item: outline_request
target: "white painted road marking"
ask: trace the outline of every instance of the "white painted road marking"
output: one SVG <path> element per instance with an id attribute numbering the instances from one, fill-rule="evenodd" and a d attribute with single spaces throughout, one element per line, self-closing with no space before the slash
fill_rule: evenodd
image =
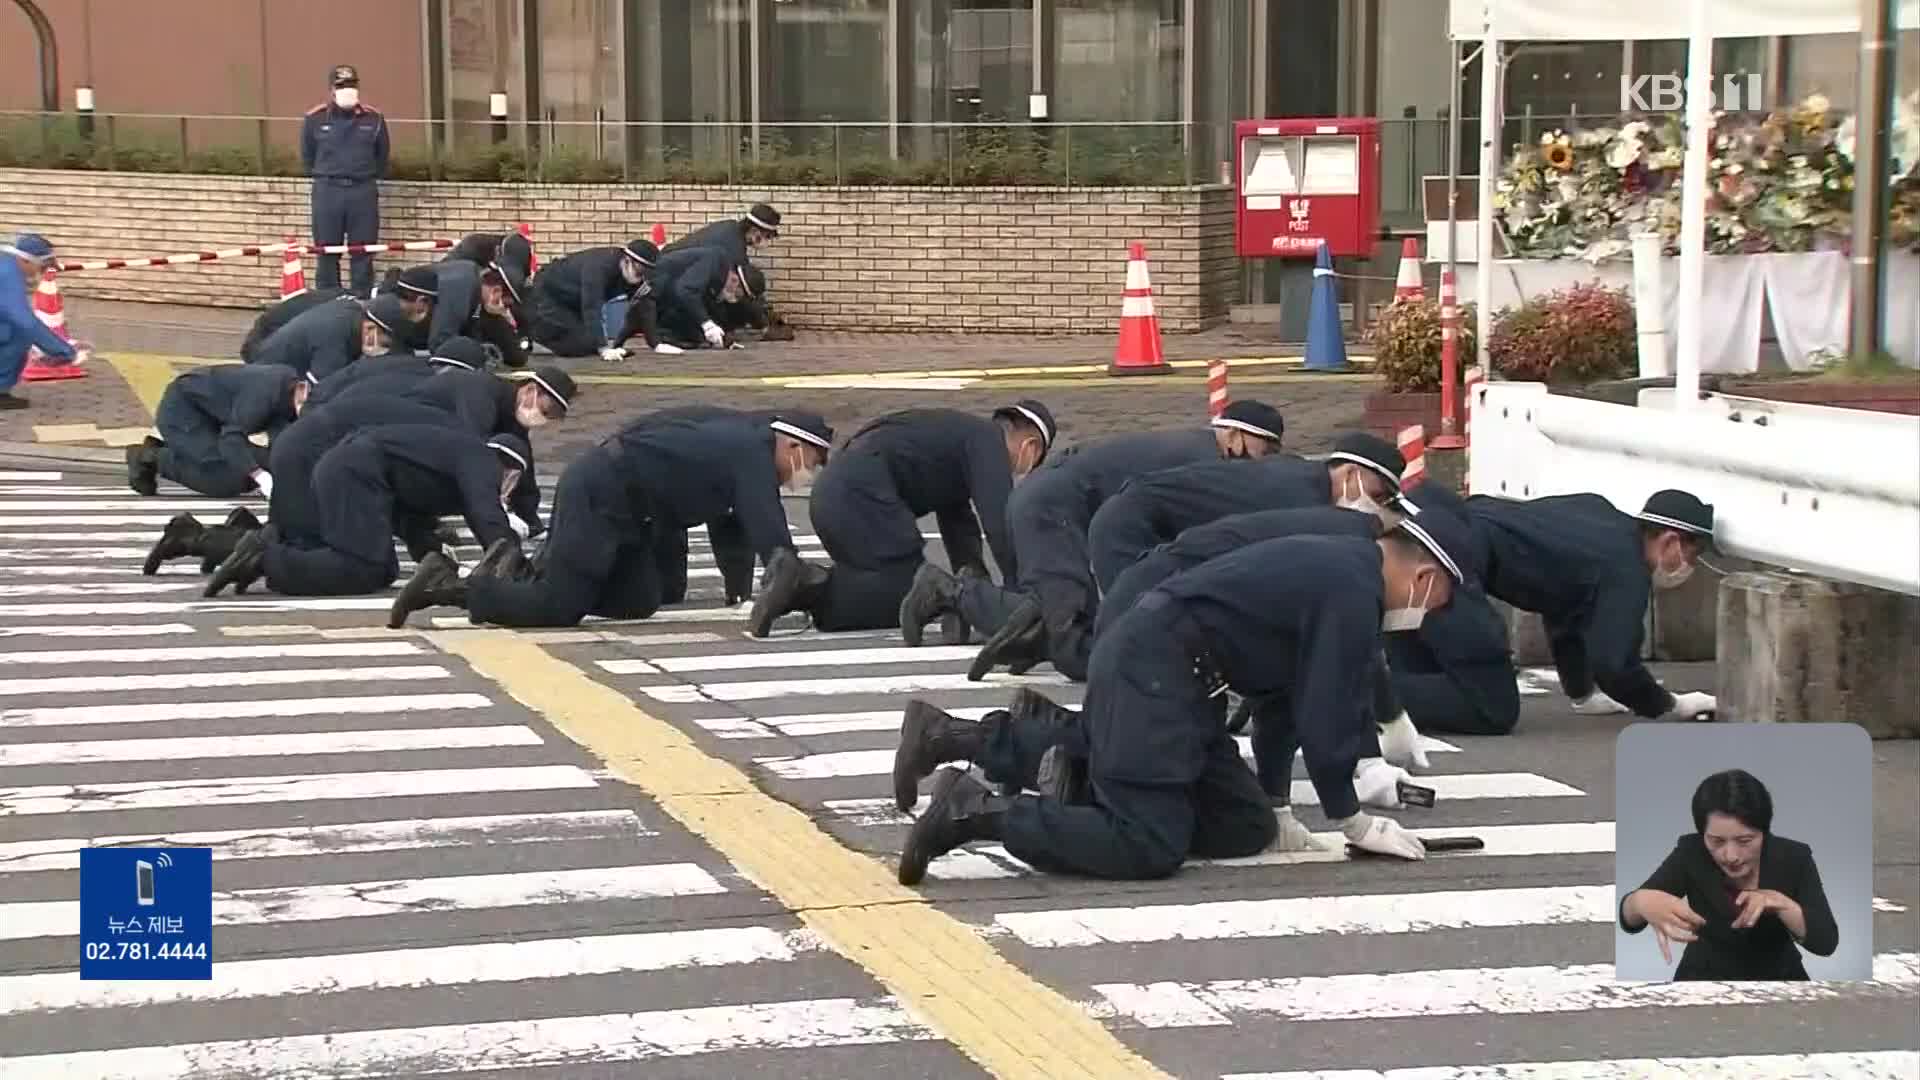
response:
<path id="1" fill-rule="evenodd" d="M 266 645 L 231 645 L 40 651 L 19 653 L 0 653 L 0 665 L 13 664 L 35 666 L 54 664 L 135 664 L 192 661 L 252 660 L 303 658 L 383 657 L 420 655 L 428 651 L 412 641 L 394 640 L 353 643 L 297 643 Z"/>
<path id="2" fill-rule="evenodd" d="M 969 661 L 979 654 L 978 646 L 930 646 L 918 648 L 903 647 L 892 648 L 780 650 L 640 659 L 614 659 L 597 661 L 598 666 L 612 674 L 643 674 L 788 668 L 858 666 Z"/>
<path id="3" fill-rule="evenodd" d="M 186 719 L 191 720 L 381 714 L 465 710 L 491 707 L 494 703 L 484 695 L 473 693 L 361 696 L 330 698 L 251 699 L 240 701 L 198 701 L 123 705 L 109 704 L 0 710 L 0 728 L 162 722 Z"/>
<path id="4" fill-rule="evenodd" d="M 182 623 L 142 624 L 80 624 L 19 627 L 0 627 L 0 638 L 24 637 L 29 638 L 101 638 L 188 635 L 195 633 L 193 626 Z"/>
<path id="5" fill-rule="evenodd" d="M 540 735 L 523 725 L 332 731 L 234 736 L 178 737 L 125 740 L 95 740 L 41 743 L 0 743 L 0 767 L 143 761 L 185 761 L 204 759 L 371 753 L 537 746 L 544 745 Z"/>
<path id="6" fill-rule="evenodd" d="M 789 680 L 636 687 L 639 692 L 664 703 L 695 703 L 703 700 L 734 701 L 761 700 L 780 697 L 867 694 L 893 694 L 943 691 L 972 690 L 1002 693 L 1014 686 L 1070 686 L 1066 679 L 1055 674 L 1020 676 L 993 674 L 984 682 L 972 682 L 963 672 L 949 674 L 923 673 L 808 680 Z"/>
<path id="7" fill-rule="evenodd" d="M 1416 782 L 1434 789 L 1439 800 L 1481 800 L 1577 797 L 1586 794 L 1581 790 L 1537 774 L 1517 772 L 1492 773 L 1424 774 Z M 795 780 L 882 776 L 890 774 L 895 753 L 893 749 L 831 752 L 793 757 L 755 758 L 755 764 L 782 778 Z M 837 800 L 830 804 L 837 811 L 863 816 L 878 808 L 893 806 L 890 799 Z M 1293 780 L 1290 798 L 1295 805 L 1318 805 L 1318 796 L 1308 780 Z M 1250 754 L 1243 745 L 1243 758 Z"/>
<path id="8" fill-rule="evenodd" d="M 0 817 L 161 808 L 336 800 L 354 802 L 378 798 L 594 788 L 598 785 L 590 773 L 571 765 L 202 778 L 170 781 L 140 781 L 102 784 L 0 787 Z"/>
<path id="9" fill-rule="evenodd" d="M 1844 1078 L 1848 1080 L 1911 1080 L 1920 1074 L 1920 1051 L 1871 1051 L 1861 1052 L 1590 1060 L 1417 1067 L 1380 1070 L 1363 1069 L 1231 1074 L 1221 1080 L 1812 1080 L 1816 1078 Z"/>
<path id="10" fill-rule="evenodd" d="M 139 690 L 167 690 L 262 686 L 325 682 L 352 683 L 435 680 L 452 677 L 447 669 L 429 664 L 412 666 L 259 670 L 218 672 L 180 672 L 149 675 L 82 676 L 0 679 L 0 696 L 13 695 L 69 693 L 119 694 Z"/>

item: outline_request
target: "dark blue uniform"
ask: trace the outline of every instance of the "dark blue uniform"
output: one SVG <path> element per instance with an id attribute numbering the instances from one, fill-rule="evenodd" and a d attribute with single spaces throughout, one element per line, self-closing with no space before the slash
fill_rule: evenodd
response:
<path id="1" fill-rule="evenodd" d="M 262 563 L 269 589 L 284 595 L 348 595 L 374 592 L 391 584 L 399 572 L 392 538 L 403 519 L 432 520 L 452 512 L 461 515 L 481 545 L 513 536 L 499 498 L 500 459 L 484 438 L 442 426 L 403 424 L 366 429 L 350 435 L 323 455 L 312 473 L 312 496 L 318 507 L 319 530 L 312 534 L 294 534 L 270 524 Z"/>
<path id="2" fill-rule="evenodd" d="M 315 245 L 375 243 L 379 235 L 378 180 L 387 170 L 390 147 L 387 125 L 380 111 L 361 104 L 345 111 L 330 102 L 310 110 L 304 118 L 301 135 L 302 161 L 313 181 L 312 218 Z M 373 287 L 371 255 L 357 254 L 351 257 L 352 291 L 365 297 Z M 318 255 L 315 284 L 323 290 L 340 286 L 339 255 Z"/>
<path id="3" fill-rule="evenodd" d="M 495 263 L 514 268 L 523 280 L 532 277 L 532 248 L 530 242 L 516 233 L 473 233 L 465 236 L 444 256 L 437 268 L 444 269 L 444 263 L 455 261 L 471 262 L 483 268 Z"/>
<path id="4" fill-rule="evenodd" d="M 1039 749 L 1085 745 L 1092 802 L 1076 806 L 1026 794 L 1012 801 L 1001 828 L 1007 850 L 1038 868 L 1115 879 L 1166 877 L 1190 857 L 1242 857 L 1263 850 L 1277 834 L 1273 810 L 1226 728 L 1221 683 L 1250 697 L 1276 699 L 1275 722 L 1293 725 L 1306 752 L 1307 772 L 1330 819 L 1350 816 L 1360 809 L 1351 778 L 1358 760 L 1377 751 L 1377 738 L 1365 715 L 1366 683 L 1377 647 L 1383 608 L 1380 548 L 1361 537 L 1300 537 L 1257 543 L 1172 577 L 1116 618 L 1095 645 L 1078 735 L 1020 729 L 1052 725 L 1051 718 L 1021 717 L 996 725 L 981 763 L 992 780 L 1032 781 Z"/>
<path id="5" fill-rule="evenodd" d="M 724 327 L 727 314 L 721 296 L 729 275 L 742 263 L 728 252 L 709 247 L 688 247 L 662 256 L 652 273 L 651 282 L 660 333 L 675 344 L 697 346 L 706 344 L 701 325 L 709 320 Z"/>
<path id="6" fill-rule="evenodd" d="M 507 319 L 487 311 L 481 304 L 481 267 L 464 259 L 436 264 L 438 294 L 426 332 L 424 347 L 430 351 L 437 349 L 453 336 L 465 336 L 495 346 L 506 366 L 518 368 L 526 364 L 526 354 L 512 324 Z"/>
<path id="7" fill-rule="evenodd" d="M 661 250 L 664 257 L 684 250 L 705 248 L 720 251 L 736 266 L 750 263 L 751 249 L 745 238 L 749 224 L 744 219 L 734 218 L 711 222 Z M 748 298 L 734 304 L 717 303 L 713 306 L 720 316 L 716 321 L 729 332 L 748 326 L 763 326 L 766 322 L 766 305 L 762 298 Z"/>
<path id="8" fill-rule="evenodd" d="M 752 595 L 755 555 L 736 517 L 730 511 L 726 516 L 707 523 L 709 545 L 723 579 L 723 588 L 729 603 L 735 603 Z M 689 545 L 687 530 L 663 530 L 659 533 L 656 551 L 661 583 L 661 605 L 668 605 L 683 602 L 687 594 Z M 692 405 L 660 410 L 635 419 L 621 430 L 636 432 L 646 427 L 664 423 L 734 418 L 764 426 L 774 418 L 771 413 L 749 413 L 714 406 Z"/>
<path id="9" fill-rule="evenodd" d="M 1017 593 L 980 578 L 962 578 L 958 610 L 972 627 L 989 634 L 1001 628 L 1024 594 L 1036 598 L 1044 611 L 1049 655 L 1056 669 L 1071 678 L 1084 679 L 1091 648 L 1092 617 L 1100 602 L 1090 567 L 1088 532 L 1097 510 L 1131 480 L 1157 471 L 1219 458 L 1218 443 L 1210 427 L 1120 435 L 1065 449 L 1036 468 L 1013 492 L 1008 507 L 1009 532 L 1021 566 Z"/>
<path id="10" fill-rule="evenodd" d="M 272 441 L 296 419 L 291 390 L 301 377 L 298 372 L 276 365 L 254 366 L 215 366 L 188 372 L 170 383 L 155 411 L 155 425 L 165 445 L 158 453 L 158 474 L 207 496 L 237 497 L 255 486 L 250 474 L 267 466 L 268 449 L 251 443 L 250 436 L 264 432 Z"/>
<path id="11" fill-rule="evenodd" d="M 1227 516 L 1268 510 L 1330 505 L 1333 499 L 1329 469 L 1325 464 L 1287 455 L 1273 455 L 1252 461 L 1212 461 L 1166 470 L 1132 481 L 1103 505 L 1093 520 L 1088 537 L 1094 578 L 1103 592 L 1111 588 L 1120 573 L 1154 547 L 1172 540 L 1185 530 Z"/>
<path id="12" fill-rule="evenodd" d="M 1597 494 L 1578 494 L 1519 501 L 1477 495 L 1465 501 L 1468 519 L 1488 547 L 1487 593 L 1496 599 L 1543 617 L 1563 690 L 1576 701 L 1596 688 L 1642 717 L 1659 718 L 1673 709 L 1673 698 L 1646 669 L 1641 659 L 1645 615 L 1652 590 L 1651 575 L 1644 558 L 1639 522 Z"/>
<path id="13" fill-rule="evenodd" d="M 309 392 L 307 408 L 317 408 L 343 397 L 351 388 L 371 383 L 379 383 L 383 393 L 410 386 L 435 374 L 438 369 L 425 358 L 418 357 L 409 351 L 396 351 L 380 357 L 368 357 L 348 365 L 323 379 Z"/>
<path id="14" fill-rule="evenodd" d="M 270 306 L 255 320 L 242 344 L 239 355 L 243 362 L 251 363 L 255 361 L 260 347 L 271 335 L 301 313 L 316 305 L 350 296 L 350 291 L 343 289 L 309 289 L 286 298 Z"/>
<path id="15" fill-rule="evenodd" d="M 680 531 L 734 514 L 754 554 L 765 560 L 776 548 L 792 548 L 773 457 L 774 433 L 765 423 L 734 417 L 664 422 L 626 430 L 584 453 L 565 468 L 557 486 L 554 524 L 532 579 L 509 581 L 494 577 L 469 582 L 469 611 L 475 621 L 506 626 L 570 626 L 589 614 L 630 619 L 650 617 L 662 603 L 658 553 L 663 532 Z"/>
<path id="16" fill-rule="evenodd" d="M 430 405 L 380 395 L 355 401 L 350 394 L 343 399 L 305 412 L 270 445 L 269 470 L 274 479 L 269 514 L 283 538 L 319 537 L 323 526 L 311 483 L 317 463 L 325 453 L 357 431 L 392 425 L 422 425 L 458 428 L 480 438 L 494 433 L 491 428 L 461 427 L 450 412 Z M 390 531 L 382 540 L 392 539 Z"/>
<path id="17" fill-rule="evenodd" d="M 346 367 L 361 356 L 361 322 L 365 309 L 358 301 L 348 298 L 314 305 L 296 315 L 263 342 L 250 363 L 285 365 L 303 375 L 311 375 L 316 383 Z"/>
<path id="18" fill-rule="evenodd" d="M 985 567 L 981 529 L 1005 578 L 1017 575 L 1016 554 L 1008 527 L 1007 507 L 1014 485 L 1004 431 L 993 419 L 949 409 L 911 409 L 883 416 L 856 432 L 814 484 L 809 504 L 810 520 L 834 566 L 821 594 L 809 607 L 816 628 L 828 632 L 898 626 L 900 605 L 925 555 L 918 519 L 933 514 L 951 565 Z"/>
<path id="19" fill-rule="evenodd" d="M 347 400 L 358 402 L 381 396 L 427 405 L 453 415 L 456 427 L 482 435 L 511 434 L 530 441 L 530 433 L 517 417 L 515 403 L 520 384 L 484 371 L 443 370 L 426 379 L 364 381 Z M 531 457 L 510 503 L 512 511 L 537 533 L 543 528 L 539 514 L 540 493 Z"/>
<path id="20" fill-rule="evenodd" d="M 620 269 L 625 252 L 620 246 L 593 247 L 574 252 L 544 267 L 533 279 L 528 307 L 530 337 L 561 357 L 592 356 L 607 343 L 603 322 L 603 309 L 609 301 L 635 293 L 635 287 L 627 282 Z"/>

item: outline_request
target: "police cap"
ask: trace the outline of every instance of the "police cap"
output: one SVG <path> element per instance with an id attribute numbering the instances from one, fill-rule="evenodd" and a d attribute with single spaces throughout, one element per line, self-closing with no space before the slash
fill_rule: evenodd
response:
<path id="1" fill-rule="evenodd" d="M 357 87 L 359 83 L 359 77 L 356 68 L 352 65 L 336 65 L 330 69 L 329 84 L 331 88 Z"/>
<path id="2" fill-rule="evenodd" d="M 1057 425 L 1051 413 L 1043 403 L 1033 399 L 1023 399 L 1011 405 L 996 409 L 992 415 L 997 419 L 1006 419 L 1034 426 L 1041 433 L 1043 446 L 1042 461 L 1054 442 L 1058 431 Z"/>
<path id="3" fill-rule="evenodd" d="M 1635 516 L 1644 523 L 1677 531 L 1702 541 L 1710 548 L 1714 547 L 1714 508 L 1689 492 L 1673 489 L 1667 489 L 1656 492 L 1648 498 L 1641 513 Z"/>
<path id="4" fill-rule="evenodd" d="M 522 302 L 525 280 L 518 268 L 513 265 L 496 261 L 488 265 L 486 269 L 489 275 L 498 279 L 507 292 L 511 300 L 516 304 Z"/>
<path id="5" fill-rule="evenodd" d="M 1347 433 L 1338 437 L 1327 459 L 1330 463 L 1343 463 L 1357 465 L 1372 472 L 1386 480 L 1390 491 L 1399 492 L 1401 474 L 1405 468 L 1405 460 L 1396 446 L 1377 436 L 1365 433 Z"/>
<path id="6" fill-rule="evenodd" d="M 650 239 L 640 238 L 631 241 L 622 248 L 624 254 L 647 267 L 654 267 L 660 256 L 659 249 Z"/>
<path id="7" fill-rule="evenodd" d="M 749 209 L 745 217 L 746 223 L 762 230 L 773 236 L 778 236 L 781 216 L 778 210 L 767 204 L 757 204 Z"/>
<path id="8" fill-rule="evenodd" d="M 1284 420 L 1279 410 L 1260 402 L 1252 400 L 1241 400 L 1229 404 L 1222 413 L 1210 422 L 1212 427 L 1242 431 L 1248 434 L 1278 444 L 1281 440 L 1284 430 Z"/>
<path id="9" fill-rule="evenodd" d="M 577 390 L 575 382 L 567 372 L 555 365 L 542 365 L 533 369 L 526 377 L 538 386 L 559 404 L 563 412 L 569 411 Z"/>
<path id="10" fill-rule="evenodd" d="M 825 419 L 818 414 L 802 410 L 792 410 L 775 415 L 768 426 L 774 431 L 820 449 L 824 458 L 831 449 L 834 432 Z"/>
<path id="11" fill-rule="evenodd" d="M 485 348 L 479 341 L 463 336 L 454 336 L 446 339 L 433 351 L 428 364 L 449 368 L 459 368 L 469 370 L 482 370 L 487 362 Z"/>
<path id="12" fill-rule="evenodd" d="M 531 468 L 532 452 L 527 440 L 514 433 L 500 433 L 490 437 L 486 444 L 515 467 L 525 470 Z"/>
<path id="13" fill-rule="evenodd" d="M 438 281 L 438 272 L 433 265 L 420 265 L 403 269 L 396 278 L 395 289 L 401 293 L 409 296 L 432 298 L 437 297 Z"/>
<path id="14" fill-rule="evenodd" d="M 407 320 L 400 298 L 391 292 L 376 297 L 367 304 L 364 310 L 365 318 L 378 326 L 390 335 L 396 335 Z"/>
<path id="15" fill-rule="evenodd" d="M 1474 534 L 1471 528 L 1457 516 L 1445 510 L 1430 508 L 1415 517 L 1406 517 L 1388 531 L 1388 535 L 1397 532 L 1411 539 L 1428 552 L 1458 583 L 1465 584 L 1471 579 L 1467 569 L 1476 565 Z"/>

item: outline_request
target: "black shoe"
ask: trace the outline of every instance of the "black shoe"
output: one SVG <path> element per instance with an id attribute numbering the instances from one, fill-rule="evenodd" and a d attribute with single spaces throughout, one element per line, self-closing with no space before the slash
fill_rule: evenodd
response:
<path id="1" fill-rule="evenodd" d="M 959 567 L 955 574 L 956 588 L 953 603 L 955 609 L 943 615 L 940 620 L 944 644 L 957 646 L 969 643 L 972 638 L 972 627 L 959 611 L 960 595 L 965 580 L 969 578 L 991 583 L 991 576 L 983 566 L 971 564 Z"/>
<path id="2" fill-rule="evenodd" d="M 1050 726 L 1061 726 L 1070 722 L 1078 711 L 1069 707 L 1060 705 L 1033 688 L 1024 686 L 1016 689 L 1007 710 L 1015 721 L 1035 721 L 1045 723 Z"/>
<path id="3" fill-rule="evenodd" d="M 1044 797 L 1065 805 L 1085 805 L 1090 803 L 1090 788 L 1086 759 L 1077 756 L 1063 746 L 1055 745 L 1045 751 L 1037 766 L 1035 788 Z"/>
<path id="4" fill-rule="evenodd" d="M 257 516 L 248 508 L 244 506 L 239 506 L 230 511 L 223 523 L 226 527 L 243 531 L 254 531 L 262 528 L 263 524 Z"/>
<path id="5" fill-rule="evenodd" d="M 748 620 L 748 630 L 755 638 L 766 638 L 777 618 L 790 612 L 810 610 L 818 601 L 830 577 L 829 569 L 806 564 L 790 549 L 779 549 L 767 562 L 760 593 L 755 599 Z"/>
<path id="6" fill-rule="evenodd" d="M 157 496 L 158 474 L 158 455 L 155 447 L 144 443 L 140 445 L 126 447 L 125 460 L 129 487 L 142 496 Z"/>
<path id="7" fill-rule="evenodd" d="M 942 619 L 943 635 L 947 628 L 944 617 L 956 613 L 960 584 L 954 575 L 931 563 L 922 563 L 915 573 L 909 589 L 901 601 L 899 612 L 899 625 L 906 645 L 917 647 L 922 646 L 925 626 L 936 618 Z"/>
<path id="8" fill-rule="evenodd" d="M 205 597 L 215 597 L 229 585 L 233 585 L 237 594 L 243 594 L 263 573 L 263 561 L 266 543 L 262 530 L 251 530 L 240 534 L 234 543 L 232 551 L 219 564 L 202 592 Z"/>
<path id="9" fill-rule="evenodd" d="M 1016 673 L 1023 673 L 1039 662 L 1039 658 L 1045 656 L 1046 634 L 1042 609 L 1036 601 L 1029 600 L 1022 603 L 1009 617 L 1006 623 L 985 642 L 969 669 L 969 681 L 982 681 L 994 668 L 1003 664 L 1017 665 L 1025 663 Z"/>
<path id="10" fill-rule="evenodd" d="M 440 525 L 433 531 L 433 540 L 437 545 L 451 549 L 460 547 L 460 536 L 457 530 L 447 525 Z"/>
<path id="11" fill-rule="evenodd" d="M 24 409 L 30 407 L 28 399 L 9 392 L 0 392 L 0 411 L 6 411 Z"/>
<path id="12" fill-rule="evenodd" d="M 150 576 L 155 575 L 163 562 L 200 553 L 201 542 L 207 530 L 190 513 L 182 512 L 174 516 L 168 523 L 161 536 L 151 548 L 143 565 L 143 574 Z"/>
<path id="13" fill-rule="evenodd" d="M 973 840 L 1000 838 L 1002 810 L 989 788 L 972 778 L 965 769 L 948 768 L 940 771 L 932 785 L 929 806 L 917 819 L 903 847 L 898 870 L 898 881 L 909 886 L 920 884 L 932 860 Z"/>
<path id="14" fill-rule="evenodd" d="M 516 540 L 503 538 L 490 545 L 471 571 L 467 580 L 490 577 L 513 581 L 526 569 L 526 561 Z"/>
<path id="15" fill-rule="evenodd" d="M 903 812 L 910 812 L 917 801 L 919 781 L 947 762 L 972 760 L 984 752 L 989 728 L 985 723 L 958 719 L 924 701 L 910 700 L 905 709 L 892 774 L 896 807 Z"/>
<path id="16" fill-rule="evenodd" d="M 412 612 L 435 606 L 465 607 L 465 588 L 459 577 L 457 564 L 440 552 L 432 552 L 419 562 L 414 575 L 402 588 L 391 607 L 388 625 L 390 629 L 401 629 Z"/>

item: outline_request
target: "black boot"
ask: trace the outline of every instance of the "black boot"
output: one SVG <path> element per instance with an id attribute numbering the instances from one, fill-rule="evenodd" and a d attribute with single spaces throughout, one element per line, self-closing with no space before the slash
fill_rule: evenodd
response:
<path id="1" fill-rule="evenodd" d="M 826 585 L 830 570 L 804 563 L 791 549 L 779 549 L 768 560 L 760 594 L 756 597 L 749 616 L 748 627 L 750 634 L 758 639 L 767 637 L 775 620 L 789 612 L 810 610 L 817 602 Z"/>
<path id="2" fill-rule="evenodd" d="M 1007 710 L 1016 722 L 1025 721 L 1040 721 L 1052 726 L 1061 726 L 1070 721 L 1077 711 L 1069 707 L 1060 705 L 1033 688 L 1024 686 L 1016 689 Z"/>
<path id="3" fill-rule="evenodd" d="M 125 451 L 125 458 L 129 488 L 143 496 L 153 496 L 157 494 L 159 459 L 159 448 L 150 437 L 148 441 L 136 446 L 128 446 Z"/>
<path id="4" fill-rule="evenodd" d="M 1043 612 L 1037 601 L 1030 599 L 1021 604 L 1009 617 L 1007 622 L 987 640 L 969 669 L 968 678 L 972 681 L 982 681 L 994 668 L 1003 664 L 1012 665 L 1018 674 L 1029 670 L 1045 656 L 1046 638 Z"/>
<path id="5" fill-rule="evenodd" d="M 164 561 L 200 554 L 199 548 L 203 537 L 209 530 L 195 519 L 191 513 L 183 512 L 174 516 L 168 523 L 161 536 L 151 548 L 143 565 L 143 575 L 154 576 Z"/>
<path id="6" fill-rule="evenodd" d="M 1054 746 L 1044 753 L 1038 768 L 1037 790 L 1062 802 L 1084 803 L 1086 783 L 1084 759 L 1061 746 Z M 1006 711 L 1014 723 L 1037 723 L 1054 729 L 1071 723 L 1078 711 L 1057 703 L 1036 690 L 1024 686 L 1016 689 Z M 1000 783 L 1000 794 L 1011 799 L 1021 793 L 1018 782 Z"/>
<path id="7" fill-rule="evenodd" d="M 243 506 L 234 508 L 222 524 L 227 528 L 243 533 L 259 530 L 264 526 L 251 510 Z M 222 558 L 217 556 L 204 556 L 199 570 L 203 575 L 212 574 L 222 562 Z"/>
<path id="8" fill-rule="evenodd" d="M 972 627 L 958 610 L 960 588 L 955 590 L 954 609 L 941 616 L 941 626 L 944 643 L 948 645 L 965 645 L 972 639 Z M 991 583 L 991 576 L 984 567 L 976 564 L 968 564 L 959 567 L 955 574 L 957 580 L 975 579 Z"/>
<path id="9" fill-rule="evenodd" d="M 392 606 L 388 624 L 390 629 L 401 629 L 412 612 L 434 606 L 449 606 L 465 608 L 467 600 L 467 586 L 459 577 L 457 564 L 441 552 L 432 552 L 420 561 L 412 578 L 402 587 Z"/>
<path id="10" fill-rule="evenodd" d="M 219 564 L 202 592 L 205 597 L 215 597 L 230 584 L 234 586 L 236 593 L 244 593 L 261 575 L 266 542 L 263 531 L 257 529 L 239 534 L 230 551 Z M 217 530 L 206 530 L 211 535 L 223 531 L 230 535 L 233 531 L 224 526 Z"/>
<path id="11" fill-rule="evenodd" d="M 916 821 L 903 847 L 898 872 L 898 881 L 909 886 L 920 884 L 931 860 L 974 840 L 996 840 L 1001 838 L 1005 804 L 963 769 L 949 768 L 940 771 L 933 784 L 928 808 Z"/>
<path id="12" fill-rule="evenodd" d="M 943 619 L 943 633 L 946 629 L 944 618 L 956 613 L 961 583 L 954 575 L 931 563 L 921 563 L 900 605 L 899 624 L 904 641 L 913 648 L 922 645 L 925 626 L 936 618 Z"/>
<path id="13" fill-rule="evenodd" d="M 515 580 L 525 572 L 527 563 L 516 540 L 503 538 L 490 545 L 471 571 L 468 580 L 486 577 L 495 577 L 505 580 Z"/>
<path id="14" fill-rule="evenodd" d="M 919 781 L 943 764 L 956 761 L 970 761 L 984 751 L 989 728 L 987 723 L 958 719 L 924 701 L 913 700 L 906 705 L 892 773 L 896 806 L 903 812 L 911 811 L 917 801 Z"/>

